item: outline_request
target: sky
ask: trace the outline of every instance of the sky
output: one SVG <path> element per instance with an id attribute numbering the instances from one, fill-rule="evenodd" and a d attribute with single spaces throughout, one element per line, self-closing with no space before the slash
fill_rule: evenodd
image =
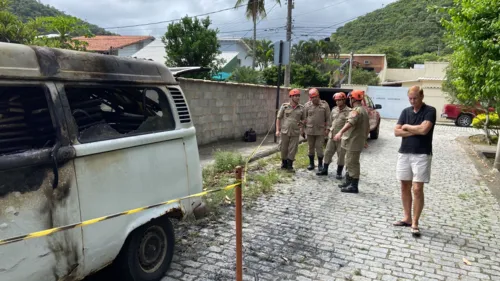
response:
<path id="1" fill-rule="evenodd" d="M 123 35 L 150 35 L 160 38 L 165 32 L 169 23 L 162 23 L 129 27 L 124 26 L 138 25 L 179 19 L 185 16 L 193 16 L 222 10 L 226 10 L 209 15 L 212 22 L 211 28 L 219 28 L 219 37 L 232 38 L 253 37 L 253 23 L 245 17 L 245 6 L 233 10 L 236 0 L 87 0 L 83 1 L 67 0 L 40 0 L 41 3 L 50 5 L 64 12 L 105 28 L 109 31 Z M 344 23 L 396 1 L 394 0 L 295 0 L 292 15 L 293 20 L 292 41 L 306 40 L 310 38 L 320 39 L 327 37 Z M 273 0 L 266 0 L 267 17 L 259 21 L 257 28 L 257 39 L 286 40 L 287 0 L 281 0 L 281 6 Z"/>

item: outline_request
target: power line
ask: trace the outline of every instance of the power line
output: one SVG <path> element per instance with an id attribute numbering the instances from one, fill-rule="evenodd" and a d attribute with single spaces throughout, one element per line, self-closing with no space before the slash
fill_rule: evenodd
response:
<path id="1" fill-rule="evenodd" d="M 106 29 L 119 29 L 131 27 L 135 27 L 151 25 L 165 23 L 167 23 L 182 20 L 182 18 L 177 19 L 164 21 L 155 22 L 140 24 L 125 26 L 109 27 L 103 28 Z M 219 10 L 202 14 L 197 15 L 188 17 L 189 18 L 198 17 L 213 14 L 218 13 L 229 10 L 235 9 L 239 7 L 245 6 L 247 4 L 243 4 L 241 5 L 229 8 Z"/>
<path id="2" fill-rule="evenodd" d="M 340 25 L 347 22 L 354 20 L 360 16 L 358 16 L 350 19 L 335 23 L 335 24 L 322 28 L 319 29 L 313 32 L 311 32 L 307 34 L 301 35 L 304 36 L 310 36 L 314 34 L 316 34 L 323 30 L 331 28 L 335 26 Z M 295 36 L 292 40 L 297 38 L 297 36 Z"/>

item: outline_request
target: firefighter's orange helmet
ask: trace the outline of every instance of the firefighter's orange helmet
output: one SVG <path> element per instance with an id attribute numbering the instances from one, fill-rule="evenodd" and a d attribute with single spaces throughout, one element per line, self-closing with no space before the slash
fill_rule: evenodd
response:
<path id="1" fill-rule="evenodd" d="M 309 95 L 312 99 L 312 97 L 316 97 L 319 96 L 319 91 L 315 88 L 311 88 L 309 91 Z"/>
<path id="2" fill-rule="evenodd" d="M 346 97 L 345 93 L 341 92 L 337 92 L 336 94 L 335 92 L 334 99 L 335 100 L 347 99 L 346 98 Z"/>
<path id="3" fill-rule="evenodd" d="M 358 101 L 359 101 L 363 100 L 364 96 L 364 91 L 360 90 L 355 90 L 350 93 L 350 97 Z"/>
<path id="4" fill-rule="evenodd" d="M 295 89 L 290 90 L 289 95 L 290 96 L 300 95 L 300 90 L 295 88 Z"/>

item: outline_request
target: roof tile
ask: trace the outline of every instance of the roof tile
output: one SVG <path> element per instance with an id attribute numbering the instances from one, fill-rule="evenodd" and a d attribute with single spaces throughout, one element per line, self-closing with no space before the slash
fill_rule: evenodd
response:
<path id="1" fill-rule="evenodd" d="M 149 39 L 154 40 L 154 36 L 113 36 L 102 35 L 96 36 L 90 38 L 86 38 L 83 36 L 73 38 L 73 39 L 88 42 L 87 51 L 107 51 L 111 48 L 121 48 Z"/>

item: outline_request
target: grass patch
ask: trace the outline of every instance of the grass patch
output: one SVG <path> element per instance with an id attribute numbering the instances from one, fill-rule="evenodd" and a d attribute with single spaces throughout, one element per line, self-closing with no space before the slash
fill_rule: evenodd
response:
<path id="1" fill-rule="evenodd" d="M 215 172 L 224 172 L 233 171 L 237 166 L 242 165 L 244 164 L 244 160 L 242 155 L 241 154 L 228 151 L 223 151 L 219 150 L 215 152 L 214 156 L 215 162 L 213 165 Z"/>
<path id="2" fill-rule="evenodd" d="M 274 186 L 279 183 L 285 183 L 294 175 L 280 169 L 281 163 L 280 153 L 276 153 L 267 158 L 250 163 L 247 170 L 247 182 L 243 189 L 243 199 L 246 207 L 251 207 L 257 198 L 263 195 L 271 195 L 275 191 Z M 203 168 L 202 173 L 204 190 L 211 190 L 225 187 L 236 182 L 234 170 L 238 166 L 244 167 L 245 159 L 241 154 L 228 151 L 219 151 L 215 152 L 214 159 L 214 163 Z M 217 216 L 221 211 L 220 207 L 234 204 L 235 199 L 234 190 L 211 193 L 204 197 L 211 214 Z M 299 145 L 294 164 L 294 169 L 306 168 L 309 163 L 307 154 L 308 150 L 307 143 Z"/>
<path id="3" fill-rule="evenodd" d="M 470 196 L 470 194 L 466 193 L 462 193 L 458 195 L 459 198 L 463 200 L 468 200 Z"/>

